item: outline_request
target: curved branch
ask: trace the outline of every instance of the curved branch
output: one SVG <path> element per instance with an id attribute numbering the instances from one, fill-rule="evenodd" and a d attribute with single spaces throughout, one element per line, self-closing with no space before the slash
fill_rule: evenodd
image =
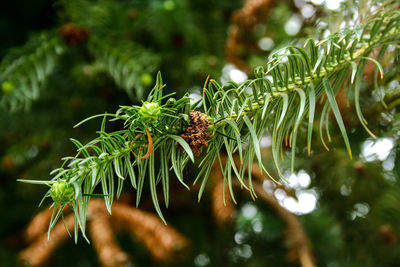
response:
<path id="1" fill-rule="evenodd" d="M 26 249 L 19 253 L 19 259 L 26 263 L 28 266 L 35 267 L 42 266 L 50 257 L 53 252 L 67 239 L 69 235 L 65 228 L 66 227 L 69 232 L 72 232 L 74 229 L 74 224 L 75 220 L 73 214 L 69 214 L 65 219 L 65 225 L 62 223 L 58 223 L 53 229 L 51 234 L 51 238 L 49 240 L 47 233 L 41 235 Z"/>
<path id="2" fill-rule="evenodd" d="M 128 230 L 134 234 L 144 244 L 155 259 L 162 262 L 170 262 L 178 257 L 182 257 L 189 246 L 189 241 L 182 235 L 173 228 L 164 224 L 158 217 L 151 214 L 129 206 L 124 204 L 116 203 L 113 207 L 113 217 L 117 220 L 129 226 Z"/>
<path id="3" fill-rule="evenodd" d="M 124 252 L 121 249 L 115 241 L 113 232 L 110 221 L 110 217 L 107 213 L 105 209 L 103 209 L 104 203 L 101 201 L 91 201 L 91 214 L 89 224 L 89 229 L 92 240 L 98 256 L 99 260 L 104 267 L 126 267 L 130 261 L 128 255 Z"/>

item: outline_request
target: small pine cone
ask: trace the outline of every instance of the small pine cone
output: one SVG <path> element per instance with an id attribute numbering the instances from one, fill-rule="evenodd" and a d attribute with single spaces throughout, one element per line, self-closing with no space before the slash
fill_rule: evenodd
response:
<path id="1" fill-rule="evenodd" d="M 206 147 L 208 146 L 208 139 L 211 139 L 212 133 L 208 131 L 208 127 L 213 124 L 208 119 L 207 115 L 202 113 L 198 111 L 192 110 L 190 113 L 190 119 L 191 125 L 187 127 L 185 131 L 181 136 L 189 145 L 192 150 L 193 154 L 197 156 L 201 154 L 202 148 L 203 146 Z"/>
<path id="2" fill-rule="evenodd" d="M 75 45 L 84 42 L 88 39 L 89 33 L 88 29 L 87 29 L 83 27 L 79 27 L 73 23 L 69 23 L 64 25 L 59 28 L 59 33 L 66 43 L 70 45 Z"/>

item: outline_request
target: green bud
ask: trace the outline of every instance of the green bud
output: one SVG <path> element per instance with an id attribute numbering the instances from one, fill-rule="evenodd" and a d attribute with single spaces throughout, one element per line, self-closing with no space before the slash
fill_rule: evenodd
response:
<path id="1" fill-rule="evenodd" d="M 146 86 L 150 86 L 153 82 L 153 78 L 149 73 L 145 73 L 141 75 L 141 81 L 142 85 Z"/>
<path id="2" fill-rule="evenodd" d="M 161 108 L 158 103 L 152 102 L 144 102 L 142 106 L 139 110 L 138 112 L 144 122 L 149 122 L 156 121 L 161 114 Z"/>
<path id="3" fill-rule="evenodd" d="M 174 98 L 170 98 L 167 100 L 167 104 L 168 104 L 172 105 L 176 103 L 176 99 Z"/>
<path id="4" fill-rule="evenodd" d="M 168 0 L 164 2 L 163 5 L 164 10 L 169 11 L 171 11 L 175 9 L 176 5 L 176 3 L 172 0 Z"/>
<path id="5" fill-rule="evenodd" d="M 5 93 L 11 93 L 14 89 L 14 84 L 12 82 L 8 81 L 4 81 L 2 84 L 2 91 Z"/>
<path id="6" fill-rule="evenodd" d="M 56 204 L 64 205 L 70 202 L 74 199 L 75 191 L 73 185 L 65 181 L 56 181 L 51 187 L 50 191 L 50 195 L 53 200 Z"/>

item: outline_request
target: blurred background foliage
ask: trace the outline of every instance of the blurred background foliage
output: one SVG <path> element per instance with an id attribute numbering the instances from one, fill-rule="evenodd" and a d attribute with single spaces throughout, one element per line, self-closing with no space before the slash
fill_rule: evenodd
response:
<path id="1" fill-rule="evenodd" d="M 367 1 L 308 1 L 298 0 L 272 1 L 255 24 L 239 33 L 238 40 L 233 47 L 228 45 L 233 12 L 243 7 L 245 1 L 233 0 L 208 1 L 192 0 L 115 1 L 99 0 L 23 1 L 3 2 L 0 17 L 0 29 L 3 38 L 0 43 L 1 72 L 6 71 L 16 59 L 23 57 L 22 63 L 14 68 L 22 76 L 32 63 L 44 57 L 43 72 L 30 80 L 38 90 L 13 106 L 12 97 L 3 104 L 0 116 L 0 266 L 16 266 L 18 253 L 28 245 L 24 238 L 24 229 L 34 215 L 43 209 L 36 206 L 48 188 L 17 183 L 16 178 L 47 179 L 49 171 L 59 165 L 61 157 L 74 154 L 75 148 L 68 138 L 72 137 L 84 143 L 92 139 L 98 129 L 98 121 L 88 122 L 85 126 L 73 129 L 73 125 L 91 115 L 106 112 L 113 112 L 121 105 L 139 104 L 153 84 L 156 71 L 161 70 L 169 92 L 177 92 L 177 98 L 187 92 L 194 98 L 199 98 L 201 86 L 208 75 L 222 81 L 232 79 L 238 82 L 252 76 L 251 69 L 264 63 L 269 52 L 291 43 L 297 43 L 309 37 L 321 38 L 332 31 L 351 24 L 355 6 Z M 395 57 L 395 68 L 390 69 L 376 91 L 366 78 L 361 101 L 365 116 L 379 138 L 372 141 L 357 120 L 352 102 L 345 94 L 338 95 L 338 102 L 342 101 L 343 115 L 355 155 L 353 160 L 349 160 L 337 128 L 332 126 L 331 152 L 325 152 L 317 137 L 313 142 L 312 157 L 306 157 L 305 149 L 298 152 L 296 174 L 286 173 L 289 182 L 284 190 L 268 190 L 272 185 L 265 181 L 263 187 L 273 195 L 280 204 L 298 216 L 310 241 L 317 266 L 395 266 L 400 260 L 398 236 L 400 232 L 400 177 L 399 116 L 397 112 L 399 101 L 399 61 Z M 117 239 L 122 249 L 130 255 L 134 266 L 299 266 L 289 255 L 284 220 L 267 204 L 259 200 L 253 202 L 249 196 L 241 196 L 233 220 L 222 226 L 217 225 L 212 207 L 213 197 L 211 184 L 208 192 L 198 205 L 195 192 L 172 190 L 170 207 L 164 213 L 168 222 L 191 242 L 191 248 L 184 256 L 169 264 L 154 261 L 144 246 L 133 237 L 122 233 Z M 92 246 L 83 241 L 75 245 L 70 238 L 52 254 L 47 266 L 101 266 Z M 68 41 L 61 29 L 68 24 L 84 29 L 82 40 Z M 269 149 L 271 140 L 267 135 L 262 141 L 264 164 L 272 169 L 273 164 Z M 2 84 L 1 98 L 6 99 L 18 85 L 16 77 L 10 88 Z M 185 175 L 191 179 L 196 176 L 196 169 L 188 168 Z M 153 212 L 152 206 L 144 202 L 141 208 Z M 379 101 L 383 94 L 387 105 L 386 110 Z M 230 64 L 239 59 L 243 66 Z M 45 52 L 38 52 L 38 47 L 43 47 Z M 340 2 L 344 11 L 339 11 Z M 45 49 L 53 49 L 51 54 Z"/>

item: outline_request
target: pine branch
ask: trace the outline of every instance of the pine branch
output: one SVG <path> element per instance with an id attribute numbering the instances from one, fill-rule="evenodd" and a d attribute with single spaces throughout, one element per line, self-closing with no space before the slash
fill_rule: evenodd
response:
<path id="1" fill-rule="evenodd" d="M 56 62 L 66 49 L 62 39 L 54 34 L 43 34 L 39 37 L 33 38 L 23 47 L 19 49 L 3 60 L 0 65 L 0 83 L 2 87 L 2 93 L 0 96 L 0 106 L 11 111 L 16 111 L 23 108 L 28 109 L 32 100 L 38 99 L 41 88 L 55 68 Z"/>
<path id="2" fill-rule="evenodd" d="M 291 166 L 293 171 L 297 134 L 304 118 L 308 116 L 308 152 L 311 153 L 311 139 L 314 126 L 316 101 L 325 100 L 320 123 L 325 126 L 330 109 L 334 115 L 350 156 L 351 150 L 347 134 L 335 97 L 339 89 L 343 88 L 353 93 L 358 117 L 361 123 L 373 137 L 359 107 L 359 96 L 362 77 L 367 60 L 376 64 L 382 76 L 384 71 L 378 60 L 368 57 L 372 51 L 399 42 L 400 30 L 400 14 L 399 10 L 390 11 L 390 4 L 387 10 L 359 27 L 341 30 L 321 41 L 308 40 L 305 45 L 308 49 L 296 46 L 289 46 L 273 54 L 264 68 L 260 67 L 255 70 L 255 78 L 240 84 L 229 82 L 221 85 L 215 80 L 206 81 L 203 91 L 202 106 L 197 103 L 191 106 L 187 95 L 178 100 L 163 94 L 164 85 L 159 73 L 155 86 L 142 106 L 123 106 L 114 114 L 104 114 L 93 116 L 82 122 L 98 117 L 104 118 L 97 138 L 85 145 L 73 140 L 79 151 L 75 157 L 65 158 L 62 167 L 53 171 L 51 181 L 35 182 L 52 186 L 45 197 L 51 197 L 60 208 L 54 212 L 50 225 L 50 230 L 68 203 L 72 205 L 78 225 L 84 234 L 88 203 L 97 185 L 101 184 L 104 199 L 110 214 L 113 199 L 121 193 L 125 179 L 129 176 L 133 187 L 137 192 L 136 205 L 139 204 L 147 171 L 150 190 L 155 209 L 164 222 L 157 194 L 157 184 L 161 182 L 166 207 L 169 201 L 169 172 L 173 170 L 179 181 L 187 187 L 183 177 L 183 169 L 190 159 L 194 162 L 194 154 L 206 148 L 206 154 L 200 162 L 198 174 L 194 182 L 200 182 L 199 201 L 205 188 L 214 162 L 218 159 L 225 181 L 232 186 L 232 171 L 239 183 L 255 198 L 258 192 L 253 188 L 251 176 L 245 178 L 245 173 L 252 173 L 253 159 L 257 161 L 260 169 L 269 175 L 262 163 L 259 140 L 268 131 L 272 136 L 272 153 L 279 177 L 284 180 L 279 162 L 283 159 L 282 144 L 287 139 L 292 149 Z M 124 125 L 122 130 L 109 133 L 105 131 L 107 117 Z M 220 149 L 225 149 L 227 156 L 225 166 L 220 162 Z M 235 164 L 234 153 L 239 155 L 240 165 Z M 323 142 L 324 134 L 321 130 L 320 135 Z"/>
<path id="3" fill-rule="evenodd" d="M 89 43 L 89 50 L 94 55 L 96 62 L 103 66 L 105 70 L 112 78 L 118 87 L 123 88 L 128 94 L 131 99 L 141 99 L 146 89 L 149 85 L 147 76 L 154 72 L 159 65 L 160 59 L 158 56 L 142 46 L 131 41 L 120 41 L 116 43 L 111 41 L 107 41 L 102 38 L 92 36 Z"/>

